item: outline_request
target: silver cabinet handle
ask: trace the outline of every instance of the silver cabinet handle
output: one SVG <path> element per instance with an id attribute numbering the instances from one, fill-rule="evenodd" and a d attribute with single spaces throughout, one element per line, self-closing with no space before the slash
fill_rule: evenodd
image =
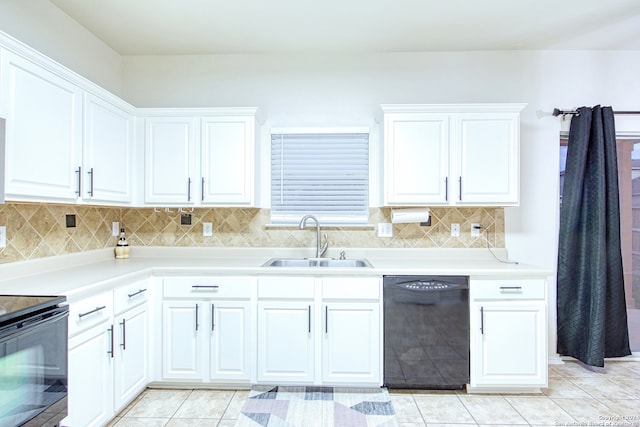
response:
<path id="1" fill-rule="evenodd" d="M 102 310 L 106 308 L 106 306 L 100 306 L 102 307 L 97 307 L 94 309 L 90 311 L 83 313 L 78 314 L 79 318 L 89 315 Z"/>
<path id="2" fill-rule="evenodd" d="M 192 181 L 190 177 L 188 179 L 188 186 L 187 191 L 188 189 L 187 200 L 188 202 L 191 201 L 191 183 Z"/>
<path id="3" fill-rule="evenodd" d="M 218 289 L 219 287 L 219 285 L 192 285 L 192 288 L 197 289 Z"/>
<path id="4" fill-rule="evenodd" d="M 77 197 L 81 197 L 82 177 L 82 168 L 80 165 L 76 171 L 75 171 L 78 176 L 78 184 L 76 192 L 76 194 L 79 196 Z"/>
<path id="5" fill-rule="evenodd" d="M 215 329 L 215 314 L 214 316 L 215 310 L 215 304 L 211 304 L 211 330 L 214 331 Z"/>
<path id="6" fill-rule="evenodd" d="M 325 308 L 325 334 L 328 334 L 328 305 L 326 305 Z"/>
<path id="7" fill-rule="evenodd" d="M 502 291 L 520 291 L 522 290 L 522 286 L 500 286 L 499 290 L 500 289 Z"/>
<path id="8" fill-rule="evenodd" d="M 309 305 L 308 308 L 308 332 L 310 335 L 311 331 L 311 305 Z"/>
<path id="9" fill-rule="evenodd" d="M 195 307 L 195 329 L 197 332 L 199 327 L 198 318 L 199 304 L 196 304 Z"/>
<path id="10" fill-rule="evenodd" d="M 201 201 L 204 201 L 205 197 L 205 179 L 203 176 L 201 179 Z"/>
<path id="11" fill-rule="evenodd" d="M 88 195 L 91 197 L 95 196 L 94 195 L 94 168 L 90 168 L 88 174 L 90 177 L 90 188 L 88 192 Z"/>
<path id="12" fill-rule="evenodd" d="M 480 315 L 481 313 L 480 322 L 480 328 L 481 334 L 484 334 L 484 311 L 483 307 L 480 307 Z"/>
<path id="13" fill-rule="evenodd" d="M 139 289 L 139 290 L 131 294 L 128 294 L 128 297 L 131 298 L 147 291 L 147 289 Z"/>
<path id="14" fill-rule="evenodd" d="M 122 342 L 120 346 L 121 346 L 123 350 L 126 350 L 126 320 L 127 319 L 123 318 L 121 323 L 120 324 L 122 327 Z"/>
<path id="15" fill-rule="evenodd" d="M 110 334 L 110 350 L 109 350 L 106 352 L 111 355 L 110 356 L 112 359 L 114 356 L 114 329 L 112 324 L 108 329 L 108 331 Z"/>
<path id="16" fill-rule="evenodd" d="M 445 201 L 448 201 L 448 177 L 445 177 Z"/>
<path id="17" fill-rule="evenodd" d="M 462 201 L 462 176 L 460 176 L 459 179 L 459 200 Z"/>

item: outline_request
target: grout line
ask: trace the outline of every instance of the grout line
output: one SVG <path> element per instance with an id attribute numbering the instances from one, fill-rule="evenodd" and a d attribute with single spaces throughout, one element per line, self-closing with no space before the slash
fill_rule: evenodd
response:
<path id="1" fill-rule="evenodd" d="M 225 417 L 225 415 L 227 412 L 233 400 L 238 392 L 238 390 L 233 390 L 234 393 L 233 393 L 219 419 L 217 425 L 219 425 Z M 238 419 L 236 418 L 227 418 L 227 420 L 232 419 Z"/>

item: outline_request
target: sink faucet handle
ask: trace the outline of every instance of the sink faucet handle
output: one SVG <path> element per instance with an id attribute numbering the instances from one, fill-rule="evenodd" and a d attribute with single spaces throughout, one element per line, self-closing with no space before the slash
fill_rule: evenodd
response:
<path id="1" fill-rule="evenodd" d="M 327 233 L 323 233 L 323 238 L 324 242 L 321 247 L 319 252 L 318 257 L 322 257 L 323 255 L 326 251 L 328 247 L 328 237 Z"/>
<path id="2" fill-rule="evenodd" d="M 344 250 L 340 252 L 340 260 L 344 260 L 346 259 L 345 252 Z"/>

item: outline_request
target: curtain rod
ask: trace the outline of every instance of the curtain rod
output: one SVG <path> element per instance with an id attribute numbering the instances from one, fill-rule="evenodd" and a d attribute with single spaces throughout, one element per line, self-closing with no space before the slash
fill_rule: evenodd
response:
<path id="1" fill-rule="evenodd" d="M 579 111 L 573 110 L 561 110 L 557 108 L 554 108 L 552 115 L 556 117 L 560 115 L 577 115 Z M 614 114 L 621 115 L 635 115 L 640 114 L 640 111 L 614 111 Z"/>

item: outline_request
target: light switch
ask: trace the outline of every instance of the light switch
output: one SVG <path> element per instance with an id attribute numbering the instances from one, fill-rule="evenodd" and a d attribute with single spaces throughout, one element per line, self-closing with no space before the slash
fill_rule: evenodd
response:
<path id="1" fill-rule="evenodd" d="M 454 237 L 459 237 L 460 235 L 460 224 L 458 223 L 455 223 L 451 224 L 451 236 Z"/>
<path id="2" fill-rule="evenodd" d="M 119 226 L 119 222 L 115 221 L 117 222 L 112 222 L 112 236 L 117 237 L 115 236 L 119 236 L 119 232 L 120 228 Z"/>
<path id="3" fill-rule="evenodd" d="M 6 248 L 7 243 L 6 240 L 6 226 L 0 226 L 0 248 Z"/>
<path id="4" fill-rule="evenodd" d="M 211 222 L 204 222 L 203 225 L 203 237 L 213 237 L 212 224 Z"/>

